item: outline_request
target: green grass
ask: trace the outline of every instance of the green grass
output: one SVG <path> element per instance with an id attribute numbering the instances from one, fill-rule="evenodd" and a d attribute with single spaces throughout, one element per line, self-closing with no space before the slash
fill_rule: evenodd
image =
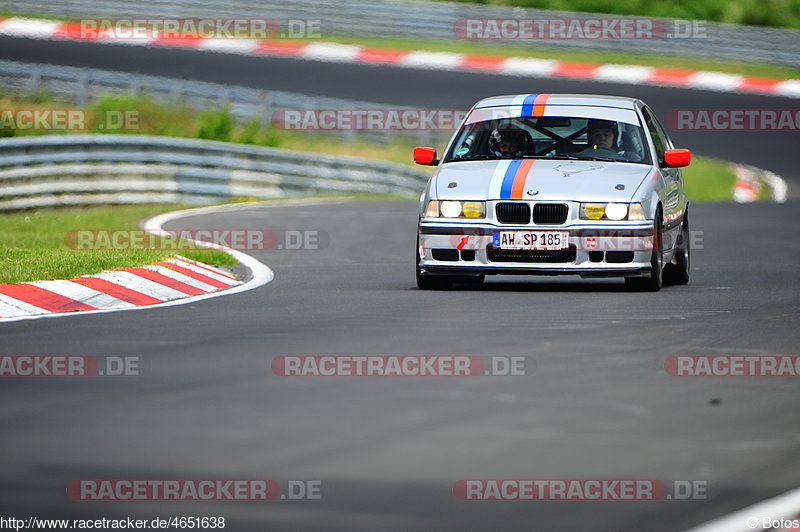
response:
<path id="1" fill-rule="evenodd" d="M 193 259 L 216 265 L 232 265 L 238 263 L 227 254 L 216 250 L 181 250 L 177 251 L 135 250 L 71 250 L 65 241 L 69 231 L 90 229 L 125 230 L 138 229 L 140 220 L 161 213 L 188 207 L 188 205 L 161 205 L 107 206 L 50 209 L 0 214 L 0 283 L 13 283 L 38 280 L 66 279 L 114 268 L 139 266 L 178 254 Z"/>
<path id="2" fill-rule="evenodd" d="M 690 201 L 706 202 L 715 201 L 731 201 L 733 196 L 733 189 L 736 178 L 728 162 L 714 158 L 697 156 L 693 155 L 691 165 L 683 169 L 683 173 L 686 193 Z"/>
<path id="3" fill-rule="evenodd" d="M 595 12 L 612 14 L 714 21 L 736 24 L 781 27 L 800 28 L 800 1 L 796 0 L 454 0 L 466 3 L 472 3 L 522 7 L 577 12 Z"/>

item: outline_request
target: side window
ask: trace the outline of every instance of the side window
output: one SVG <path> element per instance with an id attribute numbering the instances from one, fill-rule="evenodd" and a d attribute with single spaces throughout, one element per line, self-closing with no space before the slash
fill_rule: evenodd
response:
<path id="1" fill-rule="evenodd" d="M 642 113 L 647 127 L 654 143 L 659 161 L 663 161 L 664 156 L 664 152 L 669 146 L 667 139 L 660 125 L 647 108 L 643 108 Z"/>
<path id="2" fill-rule="evenodd" d="M 663 126 L 657 116 L 650 111 L 651 116 L 656 128 L 660 132 L 661 136 L 665 141 L 665 145 L 666 149 L 670 149 L 674 147 L 672 143 Z"/>

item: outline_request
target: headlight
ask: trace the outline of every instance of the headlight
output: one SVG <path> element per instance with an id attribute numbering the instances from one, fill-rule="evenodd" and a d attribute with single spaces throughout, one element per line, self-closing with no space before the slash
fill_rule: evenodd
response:
<path id="1" fill-rule="evenodd" d="M 485 202 L 479 201 L 459 201 L 455 200 L 437 201 L 434 200 L 429 202 L 425 215 L 427 217 L 460 218 L 481 218 L 485 217 Z"/>
<path id="2" fill-rule="evenodd" d="M 621 203 L 610 203 L 606 205 L 605 212 L 605 216 L 610 220 L 618 221 L 623 220 L 627 217 L 628 211 L 628 205 Z"/>
<path id="3" fill-rule="evenodd" d="M 457 201 L 444 201 L 440 203 L 440 211 L 442 216 L 448 218 L 454 218 L 459 217 L 462 213 L 462 206 L 461 202 Z"/>
<path id="4" fill-rule="evenodd" d="M 644 210 L 640 203 L 581 203 L 579 215 L 580 219 L 589 220 L 609 220 L 613 221 L 632 220 L 645 220 Z"/>
<path id="5" fill-rule="evenodd" d="M 640 203 L 632 203 L 630 205 L 628 217 L 629 220 L 646 220 L 643 207 Z"/>
<path id="6" fill-rule="evenodd" d="M 602 219 L 605 213 L 605 204 L 601 203 L 582 203 L 580 210 L 580 218 L 582 219 L 597 220 Z"/>

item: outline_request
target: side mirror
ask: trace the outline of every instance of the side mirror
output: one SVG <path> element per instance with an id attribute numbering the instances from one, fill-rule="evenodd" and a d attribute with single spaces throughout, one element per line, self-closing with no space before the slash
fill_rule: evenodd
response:
<path id="1" fill-rule="evenodd" d="M 691 159 L 691 151 L 688 149 L 669 149 L 664 152 L 664 164 L 665 166 L 674 168 L 683 167 L 690 165 Z"/>
<path id="2" fill-rule="evenodd" d="M 415 163 L 421 165 L 434 166 L 438 164 L 436 149 L 432 147 L 415 147 L 413 151 L 413 159 Z"/>

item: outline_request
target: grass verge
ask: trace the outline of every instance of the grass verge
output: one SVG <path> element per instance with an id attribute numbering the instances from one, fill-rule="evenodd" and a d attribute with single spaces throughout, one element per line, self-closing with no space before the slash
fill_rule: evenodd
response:
<path id="1" fill-rule="evenodd" d="M 800 1 L 796 0 L 616 0 L 454 0 L 463 3 L 473 3 L 577 12 L 595 12 L 628 16 L 639 16 L 713 21 L 725 23 L 760 26 L 800 28 Z"/>
<path id="2" fill-rule="evenodd" d="M 162 213 L 190 207 L 182 204 L 103 206 L 77 208 L 61 208 L 0 214 L 0 283 L 14 283 L 38 280 L 67 279 L 115 268 L 140 266 L 178 254 L 193 259 L 216 265 L 232 265 L 238 263 L 227 254 L 216 250 L 191 250 L 181 249 L 177 251 L 141 250 L 70 250 L 65 241 L 69 232 L 75 230 L 138 230 L 140 220 Z"/>
<path id="3" fill-rule="evenodd" d="M 725 161 L 718 159 L 693 155 L 691 165 L 683 169 L 685 191 L 690 201 L 697 202 L 731 201 L 733 197 L 733 193 L 736 177 L 729 163 Z"/>

